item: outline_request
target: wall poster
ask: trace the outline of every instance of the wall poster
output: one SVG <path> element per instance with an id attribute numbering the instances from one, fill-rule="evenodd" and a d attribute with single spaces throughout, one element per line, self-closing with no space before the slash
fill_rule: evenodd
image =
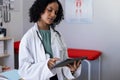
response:
<path id="1" fill-rule="evenodd" d="M 92 9 L 93 11 L 92 6 L 92 0 L 65 0 L 65 20 L 69 23 L 91 23 L 92 21 L 93 14 L 92 13 Z"/>

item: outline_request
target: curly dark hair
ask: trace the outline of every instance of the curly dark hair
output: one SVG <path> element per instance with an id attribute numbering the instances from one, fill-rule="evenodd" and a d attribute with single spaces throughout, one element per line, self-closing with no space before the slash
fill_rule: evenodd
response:
<path id="1" fill-rule="evenodd" d="M 39 19 L 40 17 L 41 19 L 41 15 L 40 14 L 44 13 L 45 10 L 48 5 L 49 4 L 53 2 L 57 2 L 59 6 L 59 10 L 58 11 L 57 16 L 52 25 L 54 25 L 54 26 L 60 23 L 63 18 L 64 20 L 63 9 L 61 3 L 57 0 L 36 0 L 33 4 L 29 10 L 30 22 L 37 22 Z"/>

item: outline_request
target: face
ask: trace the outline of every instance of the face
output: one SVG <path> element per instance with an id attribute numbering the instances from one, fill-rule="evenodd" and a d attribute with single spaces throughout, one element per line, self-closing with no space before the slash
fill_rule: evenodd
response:
<path id="1" fill-rule="evenodd" d="M 57 14 L 59 7 L 57 2 L 53 2 L 49 4 L 48 5 L 45 10 L 43 14 L 41 15 L 41 19 L 40 20 L 43 24 L 47 24 L 48 25 L 52 24 L 55 19 L 57 16 Z"/>

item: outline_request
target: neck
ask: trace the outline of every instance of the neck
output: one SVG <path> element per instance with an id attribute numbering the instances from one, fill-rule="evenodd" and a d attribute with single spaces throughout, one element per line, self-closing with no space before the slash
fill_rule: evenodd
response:
<path id="1" fill-rule="evenodd" d="M 38 28 L 38 29 L 45 30 L 49 30 L 50 27 L 48 27 L 50 26 L 39 21 L 37 22 Z"/>

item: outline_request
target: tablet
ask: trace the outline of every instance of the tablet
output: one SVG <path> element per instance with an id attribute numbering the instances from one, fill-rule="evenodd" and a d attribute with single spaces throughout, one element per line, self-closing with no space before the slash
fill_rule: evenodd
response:
<path id="1" fill-rule="evenodd" d="M 53 68 L 61 67 L 66 66 L 69 64 L 73 64 L 75 60 L 77 62 L 81 60 L 81 61 L 85 59 L 87 59 L 87 57 L 80 57 L 78 58 L 69 58 L 60 62 L 56 63 Z"/>

